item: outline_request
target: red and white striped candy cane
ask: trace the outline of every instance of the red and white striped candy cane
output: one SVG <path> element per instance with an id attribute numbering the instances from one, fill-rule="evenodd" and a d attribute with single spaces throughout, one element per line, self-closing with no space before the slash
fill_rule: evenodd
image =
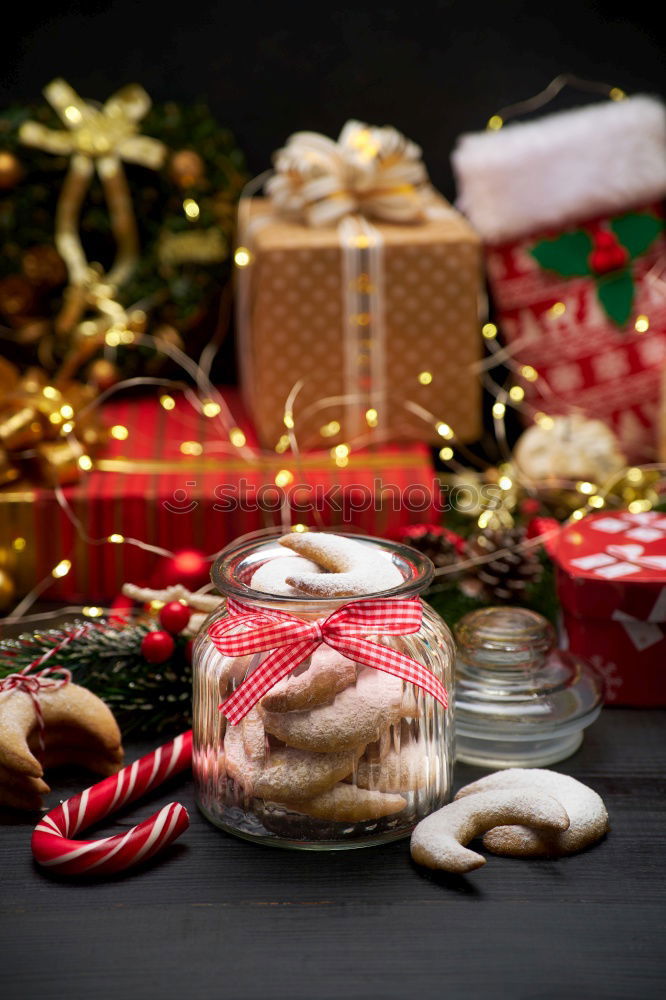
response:
<path id="1" fill-rule="evenodd" d="M 31 847 L 34 857 L 39 864 L 61 874 L 69 875 L 114 873 L 145 861 L 179 837 L 190 826 L 187 809 L 173 801 L 126 833 L 97 840 L 79 841 L 69 838 L 156 787 L 170 777 L 186 769 L 191 764 L 192 734 L 190 730 L 115 774 L 101 781 L 61 804 L 42 818 L 33 831 Z"/>

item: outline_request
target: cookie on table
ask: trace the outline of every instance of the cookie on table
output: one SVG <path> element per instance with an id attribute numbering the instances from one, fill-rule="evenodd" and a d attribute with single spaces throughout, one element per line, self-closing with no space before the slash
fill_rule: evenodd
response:
<path id="1" fill-rule="evenodd" d="M 532 828 L 530 824 L 520 825 L 497 825 L 485 834 L 483 841 L 485 848 L 496 854 L 518 857 L 557 857 L 577 852 L 593 844 L 609 831 L 609 818 L 604 802 L 596 792 L 570 776 L 546 769 L 529 769 L 513 768 L 490 774 L 462 788 L 456 795 L 456 800 L 491 790 L 517 789 L 531 789 L 551 795 L 559 801 L 569 815 L 570 825 L 565 831 L 547 831 Z"/>

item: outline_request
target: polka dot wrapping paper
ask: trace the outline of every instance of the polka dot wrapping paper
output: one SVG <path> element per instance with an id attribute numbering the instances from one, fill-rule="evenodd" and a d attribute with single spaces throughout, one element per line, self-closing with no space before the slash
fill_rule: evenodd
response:
<path id="1" fill-rule="evenodd" d="M 366 273 L 362 260 L 351 280 L 345 269 L 344 249 L 338 228 L 311 228 L 275 217 L 266 199 L 255 198 L 250 207 L 251 263 L 242 277 L 246 284 L 245 313 L 240 351 L 247 363 L 242 366 L 243 389 L 262 445 L 273 448 L 284 433 L 284 402 L 295 383 L 304 380 L 293 415 L 301 448 L 328 447 L 377 430 L 377 439 L 441 441 L 433 423 L 404 408 L 405 401 L 417 404 L 451 426 L 459 440 L 469 441 L 481 434 L 480 385 L 474 366 L 480 357 L 479 308 L 481 285 L 480 244 L 477 236 L 461 216 L 438 198 L 439 216 L 422 223 L 398 225 L 372 221 L 381 244 L 381 274 Z M 353 396 L 360 414 L 371 413 L 370 424 L 353 424 L 348 402 L 337 400 L 325 406 L 316 405 L 326 398 Z M 352 283 L 354 292 L 370 290 L 368 307 L 349 294 Z M 348 333 L 350 322 L 359 326 L 350 345 Z M 376 405 L 378 376 L 382 381 L 381 405 Z M 382 372 L 367 359 L 379 355 Z M 339 424 L 339 431 L 331 435 L 331 425 Z M 374 320 L 381 309 L 382 325 Z"/>

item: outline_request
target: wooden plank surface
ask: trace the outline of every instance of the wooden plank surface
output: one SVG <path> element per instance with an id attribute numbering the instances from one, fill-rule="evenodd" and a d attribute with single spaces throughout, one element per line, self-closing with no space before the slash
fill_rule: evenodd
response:
<path id="1" fill-rule="evenodd" d="M 41 998 L 242 998 L 246 1000 L 337 1000 L 341 998 L 533 998 L 555 1000 L 565 997 L 648 998 L 662 996 L 666 961 L 666 914 L 663 864 L 666 809 L 666 712 L 608 709 L 588 733 L 582 750 L 559 767 L 600 791 L 611 813 L 612 832 L 602 844 L 580 855 L 556 861 L 524 861 L 489 857 L 488 865 L 464 878 L 430 873 L 412 864 L 406 841 L 381 848 L 320 854 L 284 851 L 245 843 L 215 830 L 196 812 L 190 779 L 179 779 L 118 817 L 103 832 L 119 832 L 174 797 L 190 808 L 191 828 L 164 858 L 135 874 L 78 885 L 43 875 L 32 863 L 29 850 L 31 824 L 4 814 L 0 884 L 0 993 L 5 1000 Z M 59 773 L 52 802 L 82 788 L 82 775 Z M 456 788 L 483 772 L 459 765 Z M 137 744 L 128 747 L 128 761 L 152 748 Z"/>

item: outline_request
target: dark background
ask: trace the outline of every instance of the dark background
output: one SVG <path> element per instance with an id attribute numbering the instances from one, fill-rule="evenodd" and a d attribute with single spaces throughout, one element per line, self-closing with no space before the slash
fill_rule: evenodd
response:
<path id="1" fill-rule="evenodd" d="M 221 122 L 233 129 L 247 154 L 250 170 L 256 173 L 268 167 L 271 153 L 296 129 L 315 129 L 333 136 L 350 116 L 376 124 L 392 123 L 421 145 L 434 182 L 449 196 L 454 194 L 448 156 L 458 134 L 483 127 L 489 116 L 501 106 L 533 95 L 563 70 L 616 85 L 630 92 L 664 90 L 664 75 L 657 21 L 659 4 L 628 0 L 618 2 L 510 0 L 401 0 L 313 3 L 201 0 L 168 4 L 127 0 L 112 2 L 65 0 L 40 14 L 34 4 L 12 4 L 15 38 L 8 32 L 0 66 L 0 103 L 37 99 L 43 86 L 56 75 L 64 76 L 83 96 L 102 100 L 123 83 L 142 82 L 155 101 L 207 98 Z"/>

